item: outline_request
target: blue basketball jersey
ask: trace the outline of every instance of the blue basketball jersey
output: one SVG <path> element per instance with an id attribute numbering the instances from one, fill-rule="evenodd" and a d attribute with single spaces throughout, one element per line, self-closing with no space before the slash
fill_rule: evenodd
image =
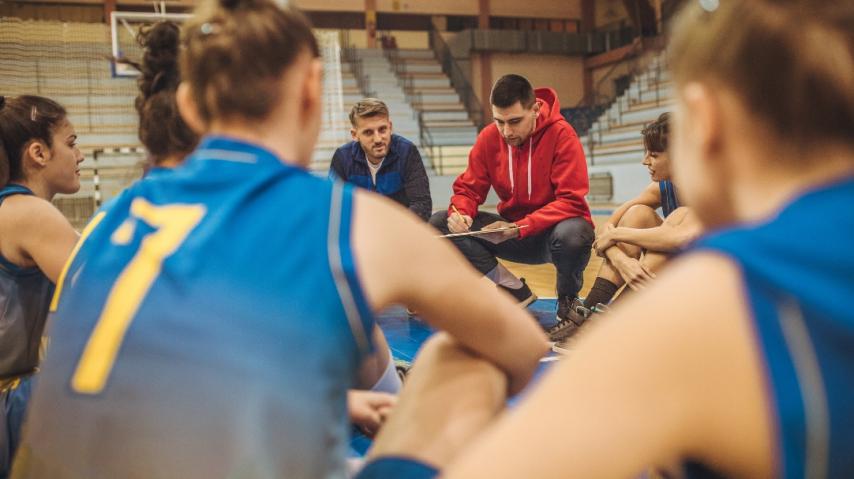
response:
<path id="1" fill-rule="evenodd" d="M 850 210 L 854 202 L 854 177 L 844 181 L 807 192 L 792 202 L 775 217 L 766 222 L 738 227 L 712 235 L 699 241 L 696 248 L 721 252 L 737 263 L 741 270 L 769 386 L 772 414 L 776 422 L 778 477 L 789 478 L 819 477 L 854 478 L 854 328 L 854 253 L 851 249 L 854 217 Z"/>
<path id="2" fill-rule="evenodd" d="M 52 319 L 51 346 L 34 397 L 14 477 L 89 478 L 145 477 L 206 478 L 311 478 L 344 477 L 348 429 L 345 392 L 352 386 L 361 361 L 369 351 L 373 320 L 358 281 L 350 243 L 353 189 L 282 162 L 268 150 L 221 136 L 206 138 L 183 166 L 171 171 L 156 170 L 123 192 L 106 210 L 99 212 L 57 289 L 58 307 Z"/>
<path id="3" fill-rule="evenodd" d="M 677 196 L 675 185 L 669 180 L 661 180 L 659 184 L 662 211 L 665 218 L 680 206 Z"/>
<path id="4" fill-rule="evenodd" d="M 0 390 L 4 381 L 25 374 L 32 373 L 38 365 L 41 340 L 48 311 L 50 299 L 55 286 L 38 267 L 23 268 L 9 261 L 0 254 Z M 8 196 L 23 194 L 33 195 L 32 191 L 22 185 L 8 184 L 0 190 L 0 206 Z"/>

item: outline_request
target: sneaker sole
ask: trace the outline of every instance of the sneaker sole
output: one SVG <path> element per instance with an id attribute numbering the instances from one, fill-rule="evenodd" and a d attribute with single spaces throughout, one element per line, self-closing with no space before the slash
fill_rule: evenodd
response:
<path id="1" fill-rule="evenodd" d="M 572 351 L 564 345 L 563 345 L 559 343 L 556 343 L 552 345 L 551 350 L 556 353 L 563 355 L 567 355 Z"/>

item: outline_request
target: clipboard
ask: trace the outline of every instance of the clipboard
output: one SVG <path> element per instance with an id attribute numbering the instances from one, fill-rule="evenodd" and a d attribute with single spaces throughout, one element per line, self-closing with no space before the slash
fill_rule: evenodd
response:
<path id="1" fill-rule="evenodd" d="M 527 225 L 523 225 L 519 226 L 514 226 L 504 227 L 486 230 L 480 229 L 482 230 L 471 231 L 459 233 L 453 233 L 446 235 L 441 235 L 436 238 L 448 238 L 468 236 L 477 236 L 499 232 L 519 229 L 527 227 Z"/>

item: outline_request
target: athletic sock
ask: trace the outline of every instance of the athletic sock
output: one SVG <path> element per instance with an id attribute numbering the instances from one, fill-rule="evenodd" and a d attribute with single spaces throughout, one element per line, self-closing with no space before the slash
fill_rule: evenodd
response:
<path id="1" fill-rule="evenodd" d="M 592 288 L 584 302 L 585 307 L 590 308 L 599 303 L 606 305 L 609 303 L 620 287 L 605 278 L 597 277 Z"/>
<path id="2" fill-rule="evenodd" d="M 496 284 L 504 286 L 510 289 L 519 289 L 524 285 L 521 280 L 500 263 L 485 275 L 488 278 Z"/>
<path id="3" fill-rule="evenodd" d="M 399 394 L 402 387 L 402 382 L 396 371 L 396 365 L 389 349 L 389 360 L 382 376 L 381 376 L 370 390 L 377 392 L 384 392 L 392 394 Z"/>

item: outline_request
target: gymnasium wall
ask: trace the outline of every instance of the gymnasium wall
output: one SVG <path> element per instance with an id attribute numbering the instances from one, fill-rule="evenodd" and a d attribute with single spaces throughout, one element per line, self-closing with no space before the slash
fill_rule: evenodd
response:
<path id="1" fill-rule="evenodd" d="M 581 18 L 581 0 L 528 0 L 524 2 L 517 0 L 489 0 L 490 14 L 496 16 L 507 16 L 541 18 Z M 427 1 L 413 0 L 377 0 L 377 12 L 390 13 L 405 13 L 439 15 L 464 15 L 477 16 L 479 0 L 431 0 Z M 293 4 L 304 10 L 321 11 L 339 11 L 362 12 L 365 8 L 365 0 L 337 0 L 333 2 L 326 0 L 292 0 Z"/>
<path id="2" fill-rule="evenodd" d="M 404 49 L 425 49 L 429 48 L 429 37 L 428 32 L 424 31 L 383 30 L 378 33 L 388 33 L 395 37 L 398 47 Z M 348 30 L 351 45 L 357 48 L 366 48 L 367 44 L 366 30 Z"/>
<path id="3" fill-rule="evenodd" d="M 621 21 L 630 22 L 629 14 L 625 7 L 625 2 L 622 0 L 596 0 L 595 11 L 595 27 L 597 28 L 621 22 Z"/>
<path id="4" fill-rule="evenodd" d="M 529 79 L 534 87 L 550 87 L 556 90 L 562 107 L 572 107 L 583 97 L 583 59 L 579 57 L 571 57 L 559 55 L 531 54 L 492 53 L 491 58 L 491 77 L 493 81 L 506 74 L 513 73 L 522 75 Z M 479 58 L 472 58 L 472 85 L 480 85 L 481 77 L 481 71 Z"/>

